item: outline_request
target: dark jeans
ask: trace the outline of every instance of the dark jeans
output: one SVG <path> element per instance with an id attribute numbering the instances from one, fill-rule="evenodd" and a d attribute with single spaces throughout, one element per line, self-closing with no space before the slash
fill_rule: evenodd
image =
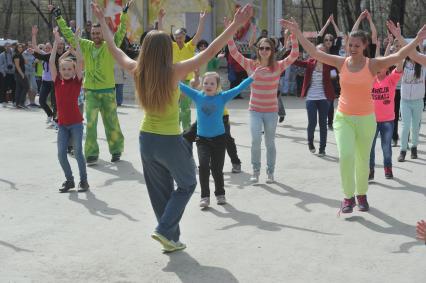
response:
<path id="1" fill-rule="evenodd" d="M 333 126 L 334 112 L 334 99 L 333 101 L 329 101 L 329 106 L 330 104 L 327 116 L 328 122 L 326 123 L 330 126 Z"/>
<path id="2" fill-rule="evenodd" d="M 39 95 L 41 87 L 42 82 L 42 78 L 41 77 L 37 77 L 36 75 L 37 92 Z"/>
<path id="3" fill-rule="evenodd" d="M 15 91 L 16 85 L 15 78 L 14 74 L 7 74 L 3 77 L 2 73 L 1 75 L 0 73 L 0 77 L 2 77 L 2 83 L 0 83 L 0 102 L 16 101 L 15 100 Z M 7 92 L 11 92 L 8 95 Z"/>
<path id="4" fill-rule="evenodd" d="M 51 98 L 51 105 L 55 110 L 56 106 L 56 101 L 52 89 L 53 91 L 53 82 L 49 81 L 42 81 L 39 98 L 39 101 L 40 105 L 43 109 L 49 118 L 54 116 L 54 112 L 47 104 L 47 99 L 49 95 L 49 93 L 52 93 Z"/>
<path id="5" fill-rule="evenodd" d="M 118 106 L 121 106 L 123 102 L 123 84 L 115 84 L 116 98 L 116 102 Z"/>
<path id="6" fill-rule="evenodd" d="M 187 204 L 195 189 L 197 183 L 196 178 L 195 165 L 190 144 L 180 135 L 161 135 L 145 132 L 141 132 L 139 138 L 142 163 L 144 176 L 150 200 L 158 222 L 156 231 L 170 240 L 179 241 L 180 233 L 179 223 Z M 175 181 L 177 185 L 177 190 L 174 186 Z"/>
<path id="7" fill-rule="evenodd" d="M 241 72 L 235 72 L 235 80 L 232 81 L 231 80 L 229 89 L 232 89 L 236 87 L 246 78 L 247 78 L 247 73 L 244 71 Z M 235 97 L 241 97 L 241 94 L 239 94 Z"/>
<path id="8" fill-rule="evenodd" d="M 26 76 L 25 75 L 23 79 L 20 74 L 16 74 L 15 77 L 16 86 L 15 93 L 15 98 L 16 106 L 25 106 L 26 96 L 29 89 L 29 84 L 28 80 Z"/>
<path id="9" fill-rule="evenodd" d="M 199 161 L 199 178 L 201 189 L 201 198 L 210 197 L 209 180 L 211 170 L 215 185 L 215 195 L 217 196 L 225 194 L 224 185 L 223 170 L 225 154 L 226 140 L 226 134 L 210 138 L 197 136 L 196 141 L 197 148 Z"/>
<path id="10" fill-rule="evenodd" d="M 330 101 L 326 99 L 320 100 L 306 100 L 306 106 L 308 117 L 308 126 L 307 130 L 308 142 L 309 144 L 313 144 L 314 140 L 314 134 L 317 123 L 317 116 L 318 116 L 320 131 L 320 150 L 324 150 L 326 146 L 327 138 L 327 116 L 330 105 Z"/>
<path id="11" fill-rule="evenodd" d="M 393 133 L 392 138 L 395 142 L 396 141 L 399 139 L 398 130 L 398 125 L 400 113 L 400 103 L 401 99 L 400 90 L 396 89 L 395 94 L 394 109 L 395 115 Z"/>
<path id="12" fill-rule="evenodd" d="M 377 127 L 375 135 L 373 140 L 372 147 L 370 155 L 370 169 L 374 169 L 375 165 L 375 150 L 376 140 L 379 133 L 380 133 L 382 152 L 383 150 L 384 167 L 392 167 L 392 150 L 391 143 L 394 126 L 394 121 L 388 121 L 386 122 L 377 122 Z"/>
<path id="13" fill-rule="evenodd" d="M 224 123 L 226 138 L 225 136 L 226 142 L 226 150 L 230 159 L 232 164 L 241 164 L 241 162 L 238 156 L 237 149 L 234 138 L 231 135 L 230 130 L 229 115 L 225 115 L 224 117 L 223 115 L 223 123 Z M 192 124 L 190 128 L 183 133 L 183 137 L 189 142 L 192 143 L 196 141 L 197 133 L 197 122 L 196 122 Z"/>
<path id="14" fill-rule="evenodd" d="M 83 126 L 84 125 L 81 123 L 70 125 L 60 125 L 58 131 L 57 141 L 58 151 L 58 158 L 67 180 L 73 180 L 73 176 L 72 172 L 67 156 L 67 148 L 70 140 L 74 141 L 73 142 L 74 153 L 78 164 L 80 177 L 80 180 L 83 181 L 87 180 L 86 164 L 82 149 L 83 130 Z"/>
<path id="15" fill-rule="evenodd" d="M 285 117 L 286 115 L 286 113 L 284 105 L 281 97 L 281 94 L 278 90 L 277 96 L 278 102 L 278 116 L 281 117 Z"/>

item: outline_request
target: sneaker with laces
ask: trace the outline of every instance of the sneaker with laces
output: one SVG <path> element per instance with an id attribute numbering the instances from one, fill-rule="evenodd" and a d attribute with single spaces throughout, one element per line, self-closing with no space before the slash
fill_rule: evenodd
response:
<path id="1" fill-rule="evenodd" d="M 374 180 L 374 173 L 375 173 L 374 169 L 370 169 L 369 174 L 368 180 L 370 180 L 368 181 Z"/>
<path id="2" fill-rule="evenodd" d="M 155 240 L 158 241 L 163 247 L 163 251 L 166 250 L 170 250 L 174 249 L 174 246 L 172 242 L 165 237 L 156 231 L 150 236 Z"/>
<path id="3" fill-rule="evenodd" d="M 270 174 L 267 174 L 267 178 L 266 182 L 267 184 L 271 184 L 275 182 L 274 179 L 274 175 L 272 173 L 268 173 Z"/>
<path id="4" fill-rule="evenodd" d="M 259 172 L 253 172 L 252 176 L 250 178 L 250 182 L 252 182 L 257 183 L 259 180 Z"/>
<path id="5" fill-rule="evenodd" d="M 232 164 L 232 173 L 240 173 L 241 171 L 241 164 Z"/>
<path id="6" fill-rule="evenodd" d="M 324 149 L 320 149 L 318 155 L 318 157 L 324 157 L 326 154 Z"/>
<path id="7" fill-rule="evenodd" d="M 308 146 L 309 150 L 311 153 L 315 153 L 316 149 L 314 145 L 311 143 L 309 143 Z"/>
<path id="8" fill-rule="evenodd" d="M 341 206 L 341 212 L 344 213 L 351 213 L 353 212 L 353 208 L 356 206 L 355 199 L 354 197 L 353 197 L 349 199 L 345 198 L 344 199 Z"/>
<path id="9" fill-rule="evenodd" d="M 418 158 L 417 151 L 417 147 L 411 147 L 411 159 L 416 159 Z"/>
<path id="10" fill-rule="evenodd" d="M 86 160 L 87 166 L 89 166 L 96 165 L 98 161 L 98 157 L 96 156 L 89 156 L 89 158 L 88 156 Z"/>
<path id="11" fill-rule="evenodd" d="M 365 195 L 358 195 L 357 198 L 358 206 L 358 210 L 364 212 L 368 211 L 369 209 L 369 205 L 367 200 L 367 196 Z"/>
<path id="12" fill-rule="evenodd" d="M 121 153 L 114 153 L 116 154 L 112 154 L 111 162 L 116 162 L 120 161 L 121 155 Z"/>
<path id="13" fill-rule="evenodd" d="M 385 174 L 385 178 L 388 179 L 393 179 L 393 176 L 392 167 L 385 167 L 384 170 Z"/>
<path id="14" fill-rule="evenodd" d="M 219 205 L 223 205 L 227 203 L 225 195 L 218 195 L 217 197 L 216 195 L 217 204 Z"/>
<path id="15" fill-rule="evenodd" d="M 70 189 L 75 188 L 75 184 L 73 180 L 67 180 L 62 184 L 62 188 L 58 190 L 62 193 L 68 192 Z"/>
<path id="16" fill-rule="evenodd" d="M 201 198 L 199 206 L 202 208 L 207 208 L 210 204 L 210 198 L 208 197 L 203 197 L 205 198 Z"/>
<path id="17" fill-rule="evenodd" d="M 87 181 L 88 180 L 81 180 L 78 186 L 79 188 L 78 192 L 84 192 L 88 191 L 88 190 L 90 187 Z"/>
<path id="18" fill-rule="evenodd" d="M 398 162 L 403 162 L 405 161 L 406 151 L 400 151 L 400 154 L 398 158 Z"/>
<path id="19" fill-rule="evenodd" d="M 52 120 L 52 117 L 47 117 L 46 122 L 46 124 L 50 124 Z"/>

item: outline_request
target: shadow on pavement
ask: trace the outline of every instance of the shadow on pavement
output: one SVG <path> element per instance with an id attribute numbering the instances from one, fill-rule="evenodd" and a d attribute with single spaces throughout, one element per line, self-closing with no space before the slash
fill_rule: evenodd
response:
<path id="1" fill-rule="evenodd" d="M 8 184 L 10 187 L 11 188 L 15 190 L 19 190 L 18 189 L 16 186 L 16 184 L 10 181 L 0 178 L 0 182 L 2 182 Z"/>
<path id="2" fill-rule="evenodd" d="M 165 272 L 172 272 L 176 274 L 181 282 L 220 282 L 233 283 L 238 281 L 232 273 L 226 269 L 218 267 L 210 266 L 203 266 L 187 253 L 183 251 L 167 254 L 170 259 L 166 267 L 162 269 Z"/>
<path id="3" fill-rule="evenodd" d="M 90 190 L 85 193 L 78 193 L 74 191 L 69 193 L 69 199 L 74 202 L 78 203 L 84 206 L 92 215 L 100 217 L 106 219 L 110 220 L 113 218 L 109 216 L 122 215 L 130 221 L 138 222 L 139 221 L 128 214 L 119 209 L 109 207 L 109 205 L 105 202 L 96 198 L 95 194 Z M 82 195 L 86 195 L 87 199 L 78 198 Z"/>
<path id="4" fill-rule="evenodd" d="M 226 172 L 224 172 L 224 180 L 227 185 L 233 185 L 238 187 L 238 189 L 246 189 L 248 185 L 249 186 L 253 185 L 253 183 L 249 181 L 251 174 L 241 171 L 243 172 L 238 173 Z"/>
<path id="5" fill-rule="evenodd" d="M 16 252 L 28 252 L 32 253 L 33 251 L 31 250 L 20 248 L 16 246 L 6 242 L 0 240 L 0 246 L 2 246 L 13 249 Z"/>
<path id="6" fill-rule="evenodd" d="M 396 187 L 388 185 L 390 184 L 385 184 L 377 182 L 374 182 L 374 184 L 376 184 L 385 188 L 392 190 L 397 190 L 408 191 L 418 193 L 424 195 L 426 198 L 426 188 L 423 186 L 417 186 L 409 183 L 401 179 L 397 178 L 394 177 L 393 180 L 394 180 L 402 186 Z"/>
<path id="7" fill-rule="evenodd" d="M 115 176 L 114 178 L 109 179 L 105 181 L 104 186 L 108 186 L 116 182 L 125 181 L 131 181 L 133 180 L 138 182 L 141 184 L 145 184 L 144 177 L 138 170 L 136 170 L 131 162 L 124 160 L 120 160 L 119 162 L 113 163 L 99 160 L 100 162 L 94 166 L 90 166 L 90 168 L 100 171 L 107 174 Z"/>

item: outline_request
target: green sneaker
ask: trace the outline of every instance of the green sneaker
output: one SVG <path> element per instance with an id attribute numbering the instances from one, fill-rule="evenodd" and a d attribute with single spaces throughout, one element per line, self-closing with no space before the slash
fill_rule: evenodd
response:
<path id="1" fill-rule="evenodd" d="M 154 232 L 151 236 L 153 239 L 157 241 L 163 246 L 162 251 L 168 253 L 185 249 L 186 247 L 187 246 L 179 241 L 176 242 L 172 240 L 169 240 L 165 237 L 157 232 Z"/>
<path id="2" fill-rule="evenodd" d="M 186 248 L 186 245 L 179 241 L 176 242 L 172 240 L 170 242 L 173 246 L 174 247 L 170 249 L 164 248 L 162 250 L 163 252 L 168 253 L 169 253 L 182 250 Z"/>

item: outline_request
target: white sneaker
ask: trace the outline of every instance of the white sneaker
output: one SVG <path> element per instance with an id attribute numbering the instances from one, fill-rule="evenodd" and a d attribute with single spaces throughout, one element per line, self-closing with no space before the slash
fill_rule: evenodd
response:
<path id="1" fill-rule="evenodd" d="M 250 178 L 250 182 L 255 182 L 256 184 L 259 180 L 259 174 L 258 172 L 254 172 L 252 176 Z"/>
<path id="2" fill-rule="evenodd" d="M 274 175 L 272 174 L 268 174 L 266 182 L 267 184 L 271 184 L 275 182 L 274 179 Z"/>
<path id="3" fill-rule="evenodd" d="M 208 197 L 204 197 L 206 198 L 202 198 L 200 201 L 200 202 L 199 206 L 203 208 L 207 208 L 210 204 L 210 198 Z"/>
<path id="4" fill-rule="evenodd" d="M 48 124 L 52 122 L 52 117 L 47 117 L 46 122 L 46 124 Z"/>
<path id="5" fill-rule="evenodd" d="M 223 205 L 227 203 L 225 195 L 218 195 L 220 196 L 216 196 L 218 206 L 219 205 Z"/>

